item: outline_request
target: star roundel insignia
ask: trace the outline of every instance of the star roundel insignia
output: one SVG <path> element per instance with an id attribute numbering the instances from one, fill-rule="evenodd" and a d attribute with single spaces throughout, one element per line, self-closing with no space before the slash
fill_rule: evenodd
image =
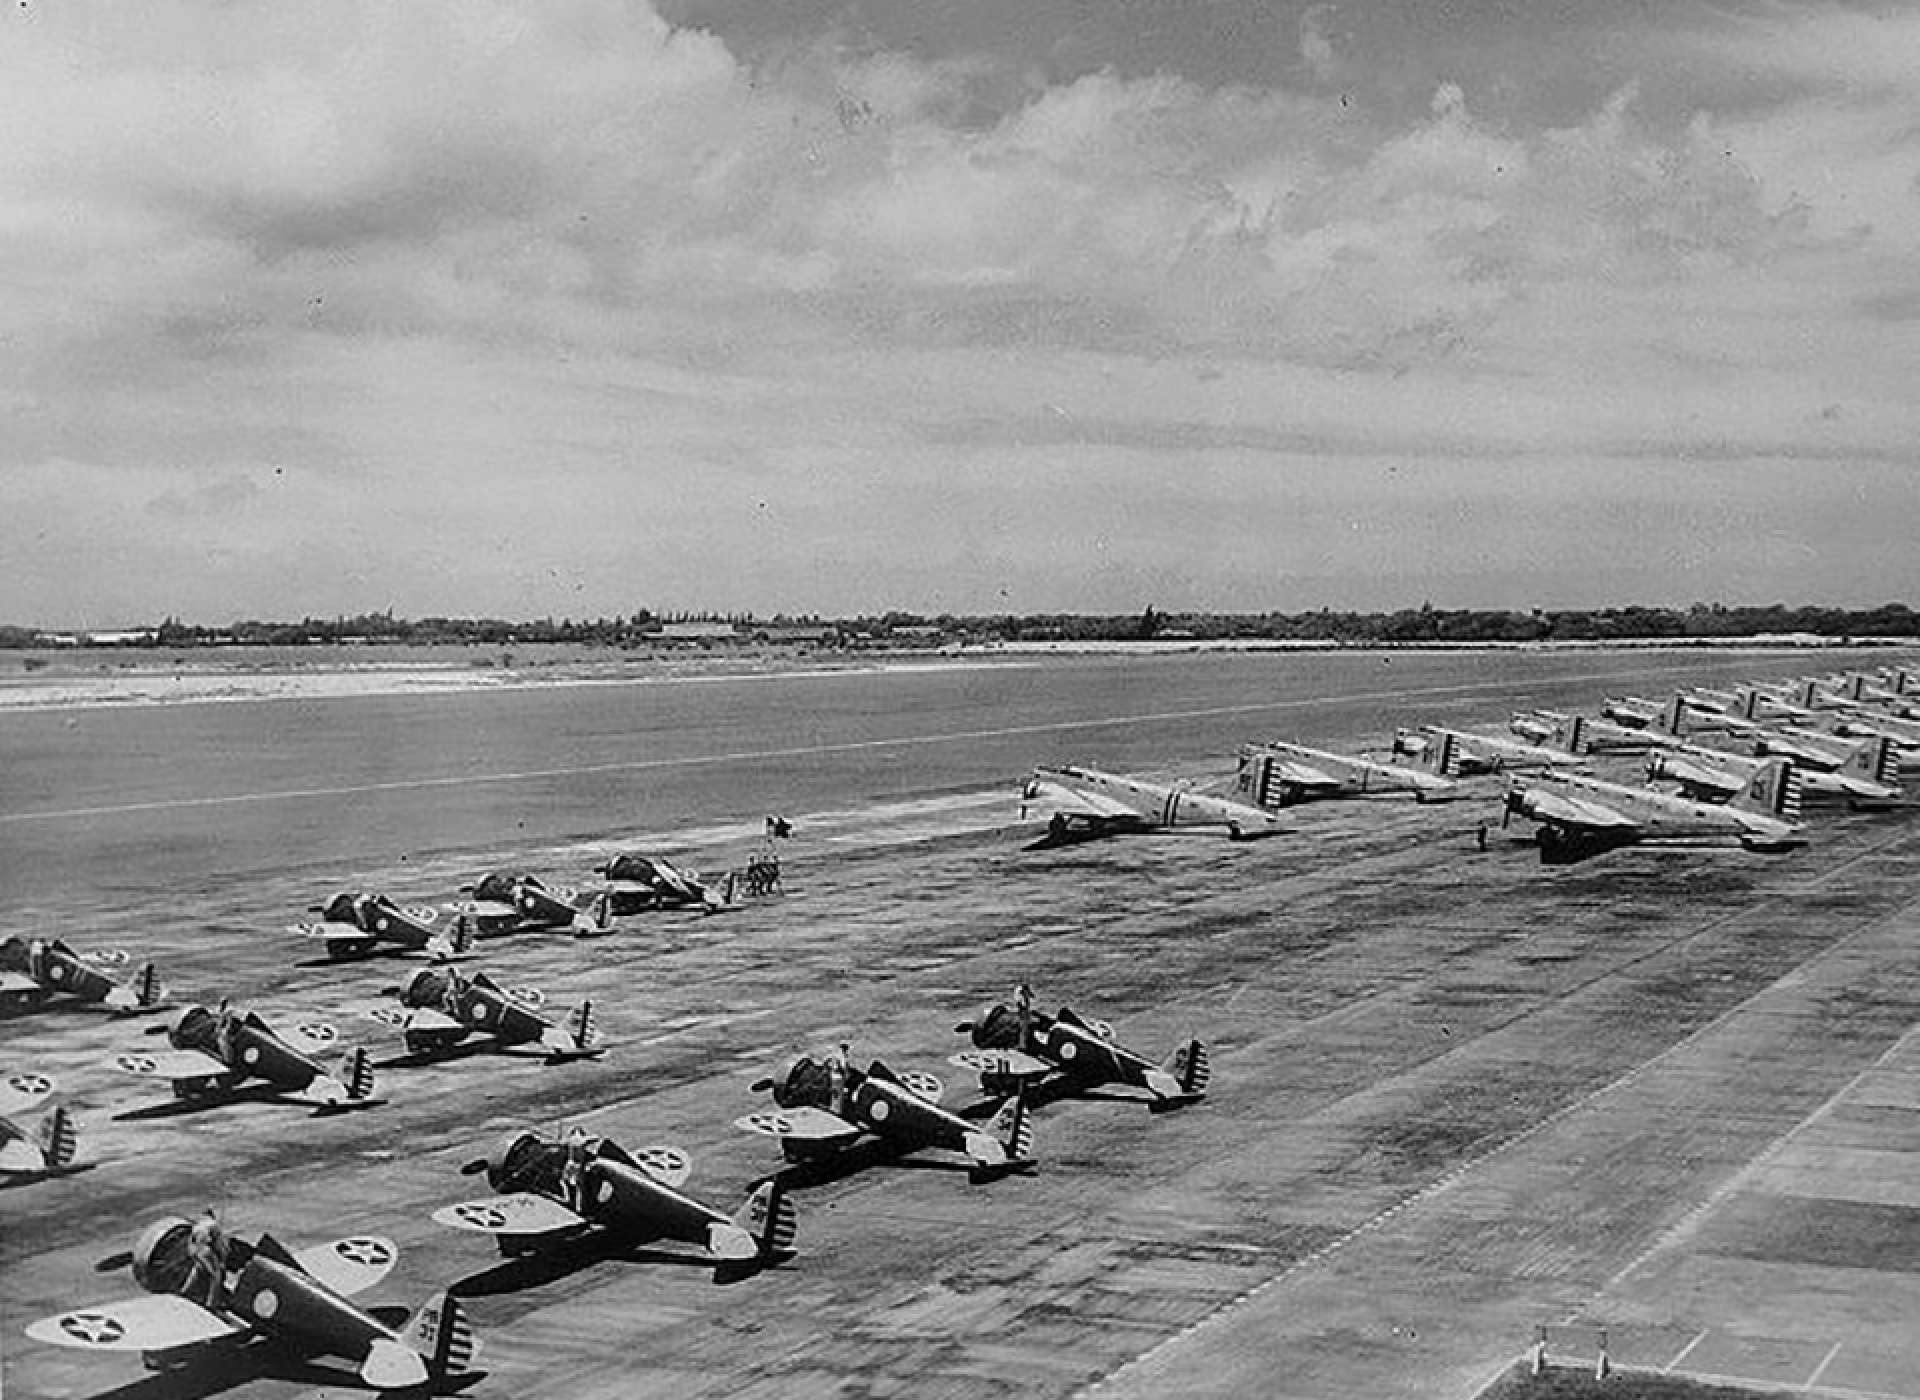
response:
<path id="1" fill-rule="evenodd" d="M 385 916 L 381 916 L 374 919 L 373 931 L 377 933 L 383 933 L 387 931 L 389 927 L 389 921 Z"/>
<path id="2" fill-rule="evenodd" d="M 643 1168 L 651 1172 L 673 1172 L 685 1166 L 687 1160 L 684 1154 L 675 1149 L 661 1146 L 653 1146 L 642 1149 L 634 1154 L 636 1162 Z"/>
<path id="3" fill-rule="evenodd" d="M 886 1099 L 874 1099 L 869 1111 L 872 1117 L 876 1122 L 884 1121 L 887 1117 L 890 1110 L 890 1105 Z"/>
<path id="4" fill-rule="evenodd" d="M 1074 1058 L 1078 1047 L 1071 1041 L 1066 1041 L 1060 1047 L 1058 1052 L 1063 1060 L 1070 1060 Z"/>
<path id="5" fill-rule="evenodd" d="M 768 1112 L 759 1112 L 749 1115 L 748 1121 L 761 1130 L 782 1136 L 791 1135 L 794 1126 L 791 1119 L 784 1114 Z"/>
<path id="6" fill-rule="evenodd" d="M 118 1067 L 125 1071 L 138 1074 L 152 1073 L 156 1067 L 156 1061 L 150 1056 L 135 1054 L 124 1054 L 117 1057 L 115 1062 Z"/>
<path id="7" fill-rule="evenodd" d="M 507 990 L 507 996 L 516 1003 L 524 1007 L 537 1008 L 545 1002 L 544 994 L 535 988 L 524 986 L 515 986 Z"/>
<path id="8" fill-rule="evenodd" d="M 405 1013 L 389 1008 L 376 1008 L 370 1014 L 376 1021 L 391 1026 L 397 1026 L 405 1024 L 408 1019 Z"/>
<path id="9" fill-rule="evenodd" d="M 57 964 L 48 969 L 50 981 L 58 982 L 64 980 L 67 974 L 67 968 Z"/>
<path id="10" fill-rule="evenodd" d="M 125 1328 L 117 1319 L 99 1312 L 80 1312 L 62 1316 L 57 1324 L 62 1331 L 86 1344 L 99 1346 L 112 1343 L 125 1335 Z"/>
<path id="11" fill-rule="evenodd" d="M 34 1073 L 18 1073 L 8 1077 L 6 1082 L 12 1088 L 24 1094 L 38 1094 L 50 1092 L 52 1088 L 52 1081 L 44 1075 Z"/>
<path id="12" fill-rule="evenodd" d="M 330 1024 L 315 1022 L 302 1022 L 296 1028 L 305 1038 L 324 1043 L 333 1043 L 338 1037 L 338 1031 Z"/>
<path id="13" fill-rule="evenodd" d="M 333 1247 L 336 1253 L 352 1262 L 371 1267 L 390 1263 L 393 1257 L 393 1250 L 384 1240 L 368 1237 L 355 1237 L 337 1241 Z"/>
<path id="14" fill-rule="evenodd" d="M 455 1207 L 454 1214 L 461 1219 L 484 1229 L 501 1229 L 508 1223 L 505 1213 L 498 1208 L 488 1205 L 465 1203 Z"/>

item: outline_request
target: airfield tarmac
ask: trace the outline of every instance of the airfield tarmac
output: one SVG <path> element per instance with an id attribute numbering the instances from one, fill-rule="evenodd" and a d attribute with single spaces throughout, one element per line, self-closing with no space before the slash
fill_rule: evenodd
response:
<path id="1" fill-rule="evenodd" d="M 391 1235 L 404 1258 L 373 1300 L 408 1304 L 455 1283 L 486 1345 L 475 1395 L 1058 1395 L 1469 1396 L 1547 1326 L 1573 1352 L 1608 1325 L 1614 1359 L 1776 1384 L 1915 1395 L 1916 1153 L 1920 1148 L 1918 821 L 1906 813 L 1819 816 L 1811 847 L 1781 859 L 1712 851 L 1632 852 L 1556 869 L 1499 835 L 1482 854 L 1472 834 L 1498 797 L 1425 808 L 1398 800 L 1292 808 L 1295 834 L 1243 845 L 1196 833 L 1022 853 L 1009 780 L 1035 760 L 1218 774 L 1239 738 L 1381 744 L 1395 724 L 1434 719 L 1496 728 L 1519 702 L 1590 708 L 1602 690 L 1832 668 L 1829 653 L 1396 657 L 1388 686 L 1377 658 L 1108 661 L 985 679 L 706 690 L 645 754 L 606 755 L 626 708 L 467 712 L 436 696 L 285 711 L 241 704 L 83 721 L 0 718 L 12 775 L 0 815 L 5 929 L 152 954 L 178 992 L 321 1015 L 378 1045 L 359 1013 L 412 964 L 311 965 L 281 926 L 339 883 L 437 900 L 496 864 L 581 879 L 601 852 L 628 843 L 713 868 L 744 861 L 764 809 L 793 817 L 784 894 L 719 916 L 641 915 L 592 943 L 534 935 L 483 943 L 473 964 L 540 987 L 560 1006 L 592 994 L 613 1047 L 603 1061 L 553 1067 L 494 1055 L 382 1073 L 383 1107 L 325 1119 L 270 1104 L 148 1115 L 161 1098 L 100 1066 L 144 1024 L 51 1010 L 0 1022 L 3 1061 L 54 1073 L 80 1113 L 89 1172 L 0 1194 L 0 1378 L 15 1395 L 294 1396 L 349 1387 L 199 1372 L 147 1379 L 134 1361 L 29 1344 L 26 1321 L 132 1288 L 91 1268 L 154 1215 L 218 1206 L 231 1227 L 304 1244 L 355 1231 Z M 580 1124 L 630 1145 L 673 1141 L 696 1156 L 690 1191 L 730 1209 L 779 1154 L 729 1123 L 758 1104 L 745 1086 L 787 1056 L 849 1040 L 856 1054 L 942 1073 L 951 1103 L 970 1098 L 951 1026 L 1021 981 L 1115 1022 L 1121 1041 L 1157 1055 L 1194 1033 L 1214 1049 L 1209 1100 L 1159 1117 L 1129 1103 L 1060 1102 L 1037 1116 L 1038 1174 L 972 1187 L 962 1172 L 906 1162 L 799 1189 L 799 1258 L 736 1284 L 656 1255 L 541 1272 L 502 1267 L 487 1240 L 434 1226 L 430 1210 L 485 1189 L 456 1170 L 517 1126 Z"/>

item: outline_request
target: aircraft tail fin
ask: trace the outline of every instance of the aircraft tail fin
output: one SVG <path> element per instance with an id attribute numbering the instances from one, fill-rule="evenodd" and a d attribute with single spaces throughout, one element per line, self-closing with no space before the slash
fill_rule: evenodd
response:
<path id="1" fill-rule="evenodd" d="M 1676 689 L 1662 711 L 1656 726 L 1663 732 L 1676 737 L 1683 736 L 1686 726 L 1686 707 L 1684 695 Z"/>
<path id="2" fill-rule="evenodd" d="M 163 997 L 165 990 L 159 978 L 156 966 L 151 960 L 142 964 L 131 983 L 136 1007 L 142 1009 L 150 1008 L 159 1004 Z"/>
<path id="3" fill-rule="evenodd" d="M 1791 822 L 1799 822 L 1802 818 L 1803 780 L 1799 772 L 1787 759 L 1777 757 L 1765 763 L 1751 775 L 1740 794 L 1731 800 L 1730 806 Z"/>
<path id="4" fill-rule="evenodd" d="M 1205 1043 L 1198 1039 L 1192 1039 L 1175 1051 L 1161 1067 L 1178 1081 L 1182 1094 L 1198 1097 L 1204 1093 L 1210 1079 L 1210 1057 Z"/>
<path id="5" fill-rule="evenodd" d="M 1849 676 L 1843 692 L 1846 698 L 1856 701 L 1860 701 L 1867 698 L 1869 687 L 1868 679 L 1864 674 L 1856 673 Z"/>
<path id="6" fill-rule="evenodd" d="M 1736 691 L 1736 709 L 1741 718 L 1752 720 L 1759 718 L 1759 692 L 1751 687 L 1744 687 Z"/>
<path id="7" fill-rule="evenodd" d="M 1434 736 L 1419 756 L 1430 770 L 1438 776 L 1450 778 L 1457 776 L 1459 767 L 1457 741 L 1454 734 L 1449 731 Z"/>
<path id="8" fill-rule="evenodd" d="M 1548 746 L 1559 749 L 1571 755 L 1579 756 L 1588 752 L 1590 745 L 1586 732 L 1586 719 L 1575 714 L 1555 726 L 1549 738 Z"/>
<path id="9" fill-rule="evenodd" d="M 1870 782 L 1890 786 L 1898 786 L 1899 765 L 1890 740 L 1884 734 L 1863 739 L 1840 766 L 1841 773 Z"/>
<path id="10" fill-rule="evenodd" d="M 443 934 L 435 934 L 428 939 L 425 946 L 427 951 L 437 960 L 443 961 L 466 954 L 472 949 L 475 937 L 473 921 L 469 915 L 463 912 L 457 915 L 450 930 Z"/>
<path id="11" fill-rule="evenodd" d="M 342 1065 L 341 1078 L 346 1087 L 348 1099 L 352 1101 L 365 1100 L 372 1095 L 374 1084 L 374 1074 L 364 1046 L 356 1046 Z"/>
<path id="12" fill-rule="evenodd" d="M 566 1029 L 580 1050 L 588 1050 L 595 1047 L 599 1039 L 599 1031 L 591 999 L 584 999 L 568 1017 Z"/>
<path id="13" fill-rule="evenodd" d="M 1794 702 L 1801 707 L 1811 709 L 1817 707 L 1817 701 L 1820 694 L 1818 680 L 1810 678 L 1801 683 L 1794 692 Z"/>
<path id="14" fill-rule="evenodd" d="M 479 1352 L 479 1342 L 457 1297 L 450 1293 L 441 1293 L 421 1307 L 408 1324 L 405 1337 L 426 1363 L 431 1374 L 437 1377 L 461 1374 L 467 1370 Z"/>
<path id="15" fill-rule="evenodd" d="M 761 1257 L 791 1254 L 797 1234 L 797 1211 L 783 1184 L 776 1178 L 762 1183 L 751 1193 L 731 1222 L 751 1236 Z"/>
<path id="16" fill-rule="evenodd" d="M 39 1144 L 48 1170 L 58 1170 L 70 1165 L 77 1151 L 78 1135 L 73 1118 L 64 1105 L 58 1105 L 43 1118 L 38 1129 Z"/>
<path id="17" fill-rule="evenodd" d="M 1026 1162 L 1032 1160 L 1033 1144 L 1033 1129 L 1023 1088 L 1004 1102 L 989 1124 L 986 1131 L 1003 1145 L 1009 1162 Z"/>

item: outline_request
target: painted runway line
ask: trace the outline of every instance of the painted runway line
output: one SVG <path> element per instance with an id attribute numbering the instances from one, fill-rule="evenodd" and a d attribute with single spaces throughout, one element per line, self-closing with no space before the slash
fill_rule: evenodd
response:
<path id="1" fill-rule="evenodd" d="M 0 814 L 0 825 L 87 819 L 158 812 L 372 795 L 382 793 L 504 784 L 611 773 L 706 767 L 897 748 L 902 749 L 1072 731 L 1113 728 L 1351 704 L 1460 695 L 1511 689 L 1515 681 L 1511 677 L 1477 683 L 1364 692 L 1124 716 L 1114 716 L 766 749 L 611 762 L 490 774 L 465 774 L 365 784 L 293 789 L 69 808 L 51 811 Z M 1672 667 L 1641 668 L 1552 677 L 1554 684 L 1584 683 L 1671 674 Z"/>

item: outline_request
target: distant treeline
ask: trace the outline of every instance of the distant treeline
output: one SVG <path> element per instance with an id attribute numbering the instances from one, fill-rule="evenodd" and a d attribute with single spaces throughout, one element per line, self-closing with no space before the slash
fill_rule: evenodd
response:
<path id="1" fill-rule="evenodd" d="M 1372 644 L 1715 639 L 1799 633 L 1834 639 L 1920 636 L 1920 618 L 1905 604 L 1891 603 L 1867 610 L 1774 605 L 1743 607 L 1699 603 L 1683 609 L 1650 607 L 1524 611 L 1441 609 L 1429 605 L 1391 612 L 1310 611 L 1246 614 L 1161 612 L 1152 607 L 1134 614 L 924 615 L 897 611 L 846 618 L 654 613 L 645 608 L 625 617 L 520 621 L 435 617 L 407 619 L 384 613 L 293 621 L 241 621 L 209 627 L 169 618 L 156 626 L 110 632 L 62 632 L 18 626 L 0 626 L 0 649 L 63 646 L 146 647 L 566 643 L 626 647 L 681 644 L 708 646 L 735 641 L 857 647 L 1033 641 L 1217 640 L 1231 639 Z"/>

